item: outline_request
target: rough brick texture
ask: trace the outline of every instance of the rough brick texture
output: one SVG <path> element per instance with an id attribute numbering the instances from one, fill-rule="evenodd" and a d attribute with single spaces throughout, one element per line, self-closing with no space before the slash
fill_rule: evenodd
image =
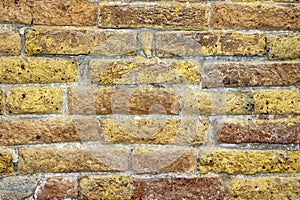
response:
<path id="1" fill-rule="evenodd" d="M 268 177 L 246 178 L 232 178 L 225 182 L 225 189 L 226 199 L 253 199 L 257 198 L 278 200 L 283 199 L 300 199 L 300 193 L 299 184 L 300 182 L 299 177 L 277 177 L 271 176 L 273 177 Z M 246 191 L 252 191 L 250 192 L 244 192 Z"/>
<path id="2" fill-rule="evenodd" d="M 249 62 L 215 62 L 205 63 L 203 67 L 203 71 L 202 82 L 204 88 L 229 87 L 242 87 L 265 86 L 287 86 L 291 85 L 296 84 L 300 81 L 300 62 L 296 61 L 290 62 L 255 62 L 257 63 Z"/>
<path id="3" fill-rule="evenodd" d="M 240 199 L 300 200 L 300 151 L 300 4 L 300 0 L 166 0 L 0 0 L 0 200 L 89 200 L 110 199 L 114 200 L 187 199 L 222 200 Z"/>
<path id="4" fill-rule="evenodd" d="M 99 6 L 98 26 L 102 28 L 162 28 L 174 29 L 201 30 L 206 30 L 208 27 L 208 5 L 204 4 L 182 4 L 178 3 L 158 2 L 148 3 L 144 2 L 130 3 L 113 3 L 100 3 Z"/>
<path id="5" fill-rule="evenodd" d="M 207 173 L 211 171 L 216 173 L 237 174 L 245 174 L 268 173 L 299 173 L 300 169 L 300 165 L 299 160 L 300 152 L 270 151 L 239 151 L 213 150 L 209 151 L 205 150 L 200 150 L 200 160 L 199 173 Z"/>
<path id="6" fill-rule="evenodd" d="M 51 27 L 38 26 L 27 29 L 25 33 L 26 41 L 26 52 L 28 55 L 43 54 L 66 54 L 71 55 L 88 54 L 109 56 L 126 55 L 134 55 L 136 51 L 136 33 L 131 31 L 119 30 L 100 30 L 96 28 L 58 27 Z"/>
<path id="7" fill-rule="evenodd" d="M 43 147 L 21 148 L 19 150 L 20 159 L 19 162 L 19 169 L 20 173 L 52 172 L 74 172 L 87 171 L 91 172 L 96 171 L 124 171 L 128 170 L 128 165 L 129 153 L 127 149 L 122 147 L 111 147 L 103 146 L 96 144 L 89 145 L 87 144 L 78 145 L 80 144 L 72 146 Z"/>
<path id="8" fill-rule="evenodd" d="M 200 81 L 200 67 L 199 63 L 195 60 L 185 60 L 167 59 L 163 60 L 153 59 L 146 59 L 142 57 L 131 59 L 124 59 L 116 61 L 115 59 L 108 60 L 104 59 L 91 60 L 90 63 L 89 79 L 94 83 L 103 84 L 160 84 L 164 83 L 171 84 L 198 84 Z"/>
<path id="9" fill-rule="evenodd" d="M 82 200 L 97 199 L 119 199 L 130 200 L 132 195 L 131 186 L 131 180 L 130 176 L 123 176 L 117 175 L 113 176 L 95 175 L 93 176 L 85 176 L 80 179 L 81 198 Z"/>
<path id="10" fill-rule="evenodd" d="M 16 87 L 9 89 L 6 93 L 6 106 L 8 114 L 50 114 L 61 113 L 62 101 L 62 92 L 60 88 L 54 87 L 38 87 L 32 86 L 30 87 Z"/>
<path id="11" fill-rule="evenodd" d="M 99 140 L 98 126 L 98 122 L 96 118 L 70 117 L 66 118 L 60 117 L 49 117 L 45 118 L 34 118 L 12 119 L 0 118 L 0 146 L 9 146 L 25 144 L 36 144 L 70 142 L 74 142 L 95 141 Z"/>
<path id="12" fill-rule="evenodd" d="M 0 28 L 0 54 L 9 55 L 19 55 L 21 50 L 21 38 L 19 32 L 18 34 L 18 30 L 10 28 Z"/>
<path id="13" fill-rule="evenodd" d="M 282 118 L 284 119 L 261 119 L 253 118 L 255 119 L 247 118 L 223 118 L 215 121 L 214 127 L 214 131 L 218 142 L 225 143 L 277 143 L 282 144 L 295 143 L 299 143 L 299 138 L 298 134 L 300 130 L 300 124 L 299 119 L 295 118 L 288 119 Z"/>
<path id="14" fill-rule="evenodd" d="M 217 177 L 202 177 L 200 178 L 135 178 L 133 183 L 134 187 L 134 199 L 169 199 L 167 200 L 176 199 L 214 199 L 218 200 L 222 199 L 221 182 Z"/>
<path id="15" fill-rule="evenodd" d="M 300 9 L 299 5 L 292 6 L 288 6 L 264 4 L 254 3 L 250 4 L 240 3 L 216 3 L 212 5 L 211 16 L 211 27 L 219 29 L 223 28 L 228 29 L 247 29 L 270 30 L 299 30 L 300 26 L 299 15 Z"/>
<path id="16" fill-rule="evenodd" d="M 215 32 L 156 32 L 156 52 L 157 56 L 161 57 L 178 56 L 224 56 L 222 55 L 231 56 L 261 56 L 264 54 L 265 42 L 265 34 L 255 33 L 229 32 L 213 31 Z"/>
<path id="17" fill-rule="evenodd" d="M 0 83 L 7 84 L 35 83 L 54 83 L 75 82 L 77 79 L 77 66 L 74 60 L 70 59 L 58 58 L 44 58 L 40 57 L 32 58 L 4 57 L 0 59 Z"/>
<path id="18" fill-rule="evenodd" d="M 179 99 L 178 94 L 170 88 L 169 89 L 149 87 L 145 88 L 135 88 L 117 89 L 107 88 L 85 87 L 74 87 L 68 89 L 69 105 L 69 111 L 74 114 L 98 114 L 102 115 L 111 114 L 169 114 L 174 115 L 178 114 L 179 110 Z"/>

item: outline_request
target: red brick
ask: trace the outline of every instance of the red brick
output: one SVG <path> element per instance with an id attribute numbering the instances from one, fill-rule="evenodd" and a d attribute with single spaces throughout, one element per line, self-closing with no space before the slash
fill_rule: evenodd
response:
<path id="1" fill-rule="evenodd" d="M 133 182 L 134 190 L 134 199 L 164 199 L 168 200 L 179 199 L 192 199 L 196 200 L 201 199 L 210 199 L 219 200 L 223 199 L 222 189 L 221 182 L 218 177 L 200 177 L 198 178 L 135 178 Z"/>
<path id="2" fill-rule="evenodd" d="M 299 143 L 299 139 L 298 134 L 300 130 L 300 122 L 296 118 L 286 119 L 261 119 L 253 118 L 255 119 L 247 118 L 249 119 L 239 118 L 223 118 L 215 121 L 214 126 L 214 131 L 218 142 L 225 143 L 276 143 L 280 144 Z"/>

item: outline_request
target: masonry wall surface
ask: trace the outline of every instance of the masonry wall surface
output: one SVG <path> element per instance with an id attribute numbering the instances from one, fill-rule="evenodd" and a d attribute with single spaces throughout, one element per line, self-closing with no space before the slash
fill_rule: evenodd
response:
<path id="1" fill-rule="evenodd" d="M 228 0 L 224 1 L 184 0 L 154 1 L 130 0 L 123 1 L 105 0 L 0 0 L 0 200 L 86 199 L 90 200 L 103 199 L 213 199 L 252 199 L 295 200 L 300 199 L 300 152 L 299 148 L 300 126 L 300 0 Z"/>

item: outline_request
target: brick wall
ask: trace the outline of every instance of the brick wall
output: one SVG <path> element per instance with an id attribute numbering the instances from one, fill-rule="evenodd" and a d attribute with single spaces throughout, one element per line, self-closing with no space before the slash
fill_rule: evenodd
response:
<path id="1" fill-rule="evenodd" d="M 300 199 L 300 155 L 299 148 L 300 126 L 300 32 L 300 7 L 299 0 L 254 1 L 250 0 L 208 1 L 197 0 L 151 1 L 44 0 L 0 0 L 0 196 L 0 200 L 25 199 L 203 199 L 256 199 L 293 200 Z"/>

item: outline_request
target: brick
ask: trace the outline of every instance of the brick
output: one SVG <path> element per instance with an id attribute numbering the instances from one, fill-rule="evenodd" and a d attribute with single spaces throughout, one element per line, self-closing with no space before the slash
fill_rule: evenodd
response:
<path id="1" fill-rule="evenodd" d="M 3 27 L 5 28 L 0 28 L 0 54 L 7 55 L 19 55 L 21 50 L 21 39 L 20 35 L 16 29 L 11 28 L 7 28 Z"/>
<path id="2" fill-rule="evenodd" d="M 37 193 L 37 200 L 54 199 L 71 199 L 71 198 L 75 199 L 78 195 L 78 182 L 77 177 L 71 177 L 63 176 L 65 177 L 58 176 L 60 177 L 52 177 L 46 178 L 43 180 L 41 180 L 37 183 L 39 183 L 39 190 Z"/>
<path id="3" fill-rule="evenodd" d="M 295 84 L 300 81 L 300 62 L 295 61 L 293 62 L 231 62 L 211 62 L 203 64 L 202 85 L 203 88 L 230 87 L 237 87 L 270 86 L 289 86 Z"/>
<path id="4" fill-rule="evenodd" d="M 0 90 L 0 115 L 4 114 L 3 113 L 3 106 L 2 97 L 3 93 L 2 95 L 2 90 Z"/>
<path id="5" fill-rule="evenodd" d="M 209 122 L 207 119 L 202 119 L 189 117 L 177 119 L 168 118 L 150 117 L 144 117 L 140 118 L 136 118 L 122 119 L 117 118 L 107 119 L 100 119 L 101 135 L 103 139 L 102 143 L 115 144 L 121 143 L 122 144 L 176 144 L 174 145 L 202 144 L 206 142 L 208 132 Z"/>
<path id="6" fill-rule="evenodd" d="M 132 193 L 131 188 L 131 180 L 130 176 L 116 175 L 108 176 L 110 175 L 93 175 L 91 176 L 85 176 L 80 179 L 80 199 L 84 200 L 97 199 L 118 199 L 131 200 Z"/>
<path id="7" fill-rule="evenodd" d="M 13 169 L 12 155 L 11 151 L 2 149 L 0 149 L 0 175 L 7 174 L 12 174 L 14 170 Z"/>
<path id="8" fill-rule="evenodd" d="M 296 13 L 300 13 L 300 6 L 296 5 L 292 6 L 288 6 L 256 3 L 249 4 L 243 3 L 225 3 L 214 3 L 212 6 L 210 23 L 212 28 L 223 29 L 242 29 L 277 30 L 298 30 L 300 27 L 299 15 Z"/>
<path id="9" fill-rule="evenodd" d="M 300 181 L 299 177 L 284 177 L 272 176 L 270 177 L 259 177 L 237 178 L 231 178 L 225 182 L 225 198 L 229 200 L 234 199 L 272 199 L 276 200 L 289 199 L 295 199 L 295 200 L 300 198 Z"/>
<path id="10" fill-rule="evenodd" d="M 123 147 L 111 146 L 106 146 L 95 144 L 77 144 L 73 145 L 56 146 L 44 147 L 19 148 L 19 173 L 26 174 L 36 173 L 41 172 L 54 172 L 52 173 L 61 172 L 84 172 L 91 171 L 89 172 L 110 171 L 123 171 L 128 170 L 129 157 L 129 153 L 127 149 Z"/>
<path id="11" fill-rule="evenodd" d="M 264 2 L 268 0 L 266 0 L 231 0 L 234 2 Z M 272 2 L 281 2 L 292 3 L 296 3 L 300 2 L 299 0 L 272 0 Z"/>
<path id="12" fill-rule="evenodd" d="M 0 60 L 0 83 L 5 84 L 11 84 L 34 83 L 46 84 L 49 83 L 58 83 L 73 82 L 77 81 L 77 66 L 74 60 L 70 59 L 60 58 L 38 58 L 36 57 L 32 58 L 10 57 L 2 57 Z"/>
<path id="13" fill-rule="evenodd" d="M 269 118 L 265 119 L 253 118 L 222 118 L 214 121 L 214 130 L 216 137 L 217 141 L 223 143 L 275 143 L 282 144 L 299 143 L 299 138 L 298 134 L 300 130 L 300 121 L 296 118 L 281 118 L 277 119 Z"/>
<path id="14" fill-rule="evenodd" d="M 178 95 L 175 91 L 170 88 L 162 88 L 146 87 L 119 89 L 106 88 L 88 87 L 71 87 L 68 89 L 69 109 L 70 114 L 99 114 L 103 115 L 110 114 L 166 114 L 177 115 L 179 112 L 179 99 Z"/>
<path id="15" fill-rule="evenodd" d="M 90 61 L 89 79 L 94 83 L 103 84 L 153 84 L 157 83 L 176 84 L 199 84 L 200 80 L 200 65 L 198 61 L 194 60 L 183 60 L 169 59 L 159 60 L 154 58 L 152 59 L 148 59 L 141 57 L 135 57 L 137 58 L 121 59 L 95 59 Z"/>
<path id="16" fill-rule="evenodd" d="M 5 0 L 1 2 L 0 7 L 1 12 L 0 15 L 0 23 L 3 24 L 29 24 L 29 26 L 32 22 L 32 13 L 31 13 L 29 0 L 17 1 L 9 0 Z"/>
<path id="17" fill-rule="evenodd" d="M 206 173 L 210 172 L 232 174 L 245 174 L 268 173 L 300 173 L 300 161 L 299 163 L 300 154 L 299 152 L 285 151 L 250 151 L 246 150 L 242 151 L 226 150 L 210 150 L 202 149 L 199 153 L 200 157 L 199 168 L 199 173 Z"/>
<path id="18" fill-rule="evenodd" d="M 33 176 L 10 176 L 6 177 L 1 177 L 0 182 L 0 199 L 3 200 L 12 200 L 12 199 L 16 200 L 20 200 L 24 199 L 28 197 L 33 197 L 35 191 L 37 187 L 37 178 Z"/>
<path id="19" fill-rule="evenodd" d="M 9 119 L 5 118 L 0 118 L 0 146 L 7 146 L 27 144 L 42 144 L 66 142 L 76 142 L 95 141 L 99 140 L 98 125 L 98 121 L 96 118 L 78 117 L 48 117 L 44 118 L 13 118 Z"/>
<path id="20" fill-rule="evenodd" d="M 179 56 L 263 56 L 265 47 L 265 34 L 255 33 L 231 32 L 214 31 L 206 32 L 195 32 L 174 31 L 170 32 L 156 32 L 156 55 L 160 57 Z"/>
<path id="21" fill-rule="evenodd" d="M 134 187 L 134 199 L 164 199 L 168 200 L 175 199 L 188 199 L 192 200 L 192 199 L 196 200 L 201 199 L 209 199 L 222 200 L 222 191 L 221 184 L 220 180 L 216 177 L 211 177 L 207 177 L 191 178 L 135 178 L 133 183 Z"/>
<path id="22" fill-rule="evenodd" d="M 134 147 L 132 154 L 132 169 L 134 173 L 141 174 L 145 173 L 149 174 L 167 173 L 171 172 L 186 173 L 191 173 L 195 172 L 196 166 L 196 155 L 194 150 L 189 148 L 181 148 L 162 146 L 141 146 L 139 147 Z"/>
<path id="23" fill-rule="evenodd" d="M 238 91 L 218 92 L 212 91 L 214 92 L 209 92 L 191 89 L 187 89 L 184 91 L 183 104 L 183 114 L 218 115 L 225 114 L 230 115 L 251 114 L 253 108 L 253 104 L 252 93 L 247 91 Z"/>
<path id="24" fill-rule="evenodd" d="M 300 34 L 296 34 L 290 33 L 288 34 L 280 34 L 274 35 L 276 34 L 271 34 L 267 35 L 267 55 L 268 59 L 273 60 L 278 60 L 295 59 L 300 58 L 300 54 L 299 50 L 300 46 Z M 298 74 L 299 76 L 299 71 Z"/>
<path id="25" fill-rule="evenodd" d="M 26 55 L 47 54 L 62 54 L 75 55 L 86 54 L 107 56 L 128 55 L 136 55 L 136 33 L 132 31 L 122 30 L 101 30 L 96 28 L 92 28 L 87 27 L 83 28 L 73 27 L 51 27 L 35 26 L 25 30 Z"/>
<path id="26" fill-rule="evenodd" d="M 54 0 L 50 1 L 31 1 L 31 11 L 33 15 L 33 24 L 46 25 L 66 25 L 83 26 L 87 26 L 94 25 L 96 21 L 96 15 L 95 17 L 96 10 L 96 6 L 95 2 L 87 0 L 69 0 L 67 1 Z M 25 0 L 28 1 L 30 0 Z"/>
<path id="27" fill-rule="evenodd" d="M 56 114 L 61 113 L 62 103 L 62 92 L 60 88 L 47 86 L 42 87 L 32 86 L 25 87 L 14 87 L 6 91 L 6 109 L 9 114 Z"/>
<path id="28" fill-rule="evenodd" d="M 150 58 L 152 57 L 153 50 L 152 45 L 153 47 L 154 35 L 152 32 L 140 32 L 140 34 L 139 32 L 137 36 L 140 46 L 140 47 L 145 57 Z"/>
<path id="29" fill-rule="evenodd" d="M 259 91 L 254 91 L 254 113 L 259 114 L 300 114 L 300 91 L 298 90 L 257 90 Z"/>
<path id="30" fill-rule="evenodd" d="M 140 2 L 128 3 L 110 2 L 108 3 L 100 3 L 99 5 L 98 26 L 102 28 L 146 28 L 169 29 L 203 30 L 208 30 L 208 4 L 183 4 L 177 3 L 155 2 Z"/>

